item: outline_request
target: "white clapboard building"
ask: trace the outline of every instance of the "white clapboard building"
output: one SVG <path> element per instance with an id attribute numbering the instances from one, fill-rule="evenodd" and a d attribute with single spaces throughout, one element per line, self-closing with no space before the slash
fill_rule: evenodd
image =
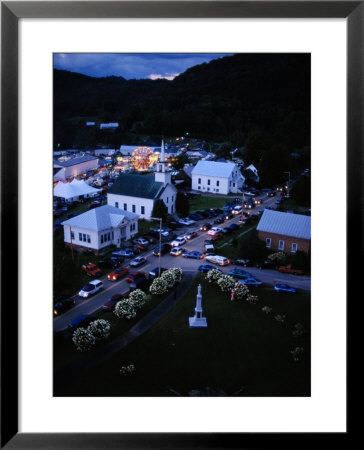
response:
<path id="1" fill-rule="evenodd" d="M 242 187 L 245 180 L 241 173 L 239 168 L 235 163 L 229 162 L 199 161 L 192 171 L 192 189 L 197 191 L 221 194 L 238 193 Z"/>

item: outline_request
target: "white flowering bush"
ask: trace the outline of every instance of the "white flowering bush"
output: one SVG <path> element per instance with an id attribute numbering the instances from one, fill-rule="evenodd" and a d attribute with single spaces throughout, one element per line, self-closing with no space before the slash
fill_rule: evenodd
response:
<path id="1" fill-rule="evenodd" d="M 219 270 L 215 269 L 212 269 L 208 271 L 206 275 L 206 278 L 209 283 L 217 283 L 220 278 L 222 275 L 222 274 Z"/>
<path id="2" fill-rule="evenodd" d="M 268 315 L 270 312 L 271 314 L 272 308 L 268 306 L 264 306 L 262 309 L 263 312 Z"/>
<path id="3" fill-rule="evenodd" d="M 276 262 L 281 263 L 285 260 L 286 256 L 283 252 L 278 252 L 268 255 L 268 259 L 269 259 Z"/>
<path id="4" fill-rule="evenodd" d="M 130 299 L 124 299 L 118 302 L 117 302 L 114 310 L 114 314 L 119 318 L 124 318 L 129 320 L 135 317 L 136 315 L 137 309 L 134 303 L 130 301 L 128 300 Z"/>
<path id="5" fill-rule="evenodd" d="M 172 267 L 174 268 L 169 269 L 169 272 L 172 272 L 174 276 L 175 280 L 175 283 L 179 283 L 181 282 L 183 277 L 183 273 L 182 269 L 176 267 Z"/>
<path id="6" fill-rule="evenodd" d="M 245 298 L 249 293 L 249 290 L 247 286 L 241 283 L 237 283 L 239 282 L 235 283 L 233 288 L 234 290 L 234 299 L 241 300 Z"/>
<path id="7" fill-rule="evenodd" d="M 154 295 L 159 295 L 163 294 L 168 291 L 168 286 L 165 280 L 161 277 L 154 279 L 149 289 L 150 293 Z"/>
<path id="8" fill-rule="evenodd" d="M 128 364 L 130 365 L 122 366 L 120 369 L 120 375 L 130 375 L 134 373 L 135 373 L 136 370 L 134 364 Z"/>
<path id="9" fill-rule="evenodd" d="M 91 332 L 84 328 L 80 327 L 80 328 L 76 329 L 73 334 L 72 340 L 75 345 L 77 350 L 82 352 L 91 350 L 94 347 L 96 340 L 92 333 Z"/>
<path id="10" fill-rule="evenodd" d="M 231 276 L 223 274 L 221 275 L 220 273 L 220 278 L 218 279 L 217 284 L 220 288 L 222 292 L 229 292 L 233 289 L 235 282 L 233 278 Z"/>
<path id="11" fill-rule="evenodd" d="M 106 339 L 110 336 L 111 332 L 111 326 L 109 322 L 103 319 L 98 319 L 92 322 L 91 322 L 87 329 L 91 334 L 95 337 L 96 341 Z"/>
<path id="12" fill-rule="evenodd" d="M 146 295 L 143 291 L 139 289 L 135 289 L 135 290 L 131 292 L 128 299 L 129 301 L 135 308 L 137 310 L 141 309 L 145 304 L 146 302 Z"/>
<path id="13" fill-rule="evenodd" d="M 292 355 L 294 361 L 297 362 L 298 362 L 301 356 L 304 351 L 304 348 L 302 347 L 296 347 L 295 349 L 290 351 L 290 352 Z"/>
<path id="14" fill-rule="evenodd" d="M 166 283 L 168 289 L 173 287 L 176 282 L 175 277 L 173 272 L 169 270 L 163 272 L 160 278 Z"/>
<path id="15" fill-rule="evenodd" d="M 259 296 L 253 295 L 249 294 L 251 295 L 247 295 L 246 299 L 250 304 L 254 304 L 258 302 L 259 298 L 257 297 Z"/>
<path id="16" fill-rule="evenodd" d="M 305 331 L 303 325 L 300 323 L 296 323 L 294 327 L 293 334 L 294 337 L 299 337 L 303 335 Z"/>
<path id="17" fill-rule="evenodd" d="M 285 315 L 281 315 L 279 314 L 275 316 L 275 320 L 280 323 L 284 323 L 286 315 L 285 317 Z"/>

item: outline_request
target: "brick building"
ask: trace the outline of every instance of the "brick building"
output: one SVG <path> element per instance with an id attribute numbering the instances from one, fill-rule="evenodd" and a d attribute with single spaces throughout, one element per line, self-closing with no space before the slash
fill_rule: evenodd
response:
<path id="1" fill-rule="evenodd" d="M 258 235 L 261 240 L 265 241 L 266 247 L 274 251 L 281 251 L 287 253 L 295 253 L 298 251 L 309 252 L 311 243 L 311 216 L 281 212 L 265 209 L 257 227 Z"/>

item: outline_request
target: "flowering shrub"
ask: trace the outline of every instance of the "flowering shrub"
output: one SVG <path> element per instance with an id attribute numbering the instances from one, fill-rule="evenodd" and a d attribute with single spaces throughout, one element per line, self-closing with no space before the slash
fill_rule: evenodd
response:
<path id="1" fill-rule="evenodd" d="M 282 323 L 284 323 L 285 319 L 286 316 L 284 315 L 276 315 L 275 318 L 276 321 Z"/>
<path id="2" fill-rule="evenodd" d="M 272 310 L 272 308 L 268 306 L 264 306 L 262 309 L 263 312 L 267 314 L 269 314 Z"/>
<path id="3" fill-rule="evenodd" d="M 175 277 L 173 272 L 169 270 L 163 272 L 160 278 L 166 283 L 168 289 L 173 287 L 176 282 Z"/>
<path id="4" fill-rule="evenodd" d="M 77 329 L 76 329 L 73 334 L 72 340 L 75 345 L 77 350 L 82 352 L 91 350 L 95 344 L 96 339 L 95 338 L 88 329 L 86 329 L 81 327 Z"/>
<path id="5" fill-rule="evenodd" d="M 139 289 L 136 289 L 130 293 L 128 300 L 133 306 L 134 304 L 135 309 L 138 310 L 142 308 L 146 302 L 146 295 L 143 291 Z"/>
<path id="6" fill-rule="evenodd" d="M 293 350 L 289 352 L 292 354 L 293 359 L 295 362 L 299 361 L 301 355 L 304 351 L 304 348 L 302 347 L 297 347 Z"/>
<path id="7" fill-rule="evenodd" d="M 99 319 L 90 323 L 87 330 L 95 337 L 96 341 L 99 340 L 107 339 L 110 335 L 110 333 L 111 327 L 109 322 L 103 319 Z"/>
<path id="8" fill-rule="evenodd" d="M 234 299 L 241 300 L 245 298 L 249 293 L 249 290 L 247 286 L 241 283 L 235 283 L 234 288 Z"/>
<path id="9" fill-rule="evenodd" d="M 120 371 L 120 375 L 130 375 L 134 373 L 135 373 L 136 370 L 134 364 L 129 364 L 129 365 L 121 367 L 119 373 Z"/>
<path id="10" fill-rule="evenodd" d="M 129 320 L 130 319 L 134 318 L 136 315 L 136 308 L 135 304 L 128 299 L 124 299 L 118 302 L 117 302 L 114 310 L 114 314 L 119 318 L 125 318 Z"/>
<path id="11" fill-rule="evenodd" d="M 275 252 L 277 253 L 270 254 L 268 257 L 271 261 L 275 261 L 281 263 L 285 260 L 286 256 L 283 252 Z"/>
<path id="12" fill-rule="evenodd" d="M 181 282 L 183 277 L 183 273 L 182 269 L 175 267 L 172 268 L 168 270 L 173 273 L 175 279 L 175 283 L 177 283 Z"/>
<path id="13" fill-rule="evenodd" d="M 231 276 L 223 274 L 221 275 L 220 273 L 220 277 L 217 282 L 218 285 L 223 292 L 227 292 L 231 291 L 234 286 L 235 282 L 233 278 Z"/>
<path id="14" fill-rule="evenodd" d="M 168 286 L 165 280 L 161 277 L 154 279 L 149 289 L 150 293 L 156 295 L 160 295 L 168 291 Z"/>
<path id="15" fill-rule="evenodd" d="M 248 295 L 246 298 L 246 299 L 250 304 L 254 304 L 258 302 L 259 299 L 258 296 L 254 295 Z"/>
<path id="16" fill-rule="evenodd" d="M 209 283 L 213 283 L 217 282 L 222 275 L 222 274 L 219 270 L 215 269 L 212 269 L 208 271 L 206 275 L 206 279 L 207 279 Z"/>
<path id="17" fill-rule="evenodd" d="M 303 325 L 300 323 L 296 323 L 294 327 L 293 334 L 294 337 L 299 337 L 303 335 L 305 331 Z"/>

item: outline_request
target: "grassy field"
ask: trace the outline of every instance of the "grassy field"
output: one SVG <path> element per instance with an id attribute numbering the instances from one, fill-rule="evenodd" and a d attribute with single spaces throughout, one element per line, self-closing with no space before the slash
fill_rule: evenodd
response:
<path id="1" fill-rule="evenodd" d="M 171 311 L 163 316 L 152 328 L 100 366 L 90 370 L 72 384 L 55 392 L 56 396 L 170 396 L 169 387 L 185 396 L 193 389 L 208 387 L 222 390 L 229 396 L 242 389 L 241 396 L 310 396 L 310 295 L 298 293 L 293 296 L 275 293 L 272 289 L 261 287 L 250 290 L 259 296 L 259 302 L 253 305 L 243 301 L 230 302 L 229 294 L 219 292 L 218 288 L 206 282 L 202 275 L 198 275 L 193 282 L 189 291 Z M 202 284 L 203 308 L 208 324 L 207 329 L 189 329 L 188 317 L 193 315 L 198 282 Z M 120 376 L 119 371 L 120 367 L 132 363 L 136 366 L 136 373 L 131 376 Z M 293 327 L 298 322 L 302 323 L 307 332 L 301 337 L 295 338 L 292 334 Z M 294 362 L 290 351 L 296 347 L 304 347 L 304 352 L 300 361 Z M 274 318 L 277 313 L 286 315 L 285 323 L 279 323 Z M 266 304 L 273 308 L 269 316 L 261 311 Z"/>
<path id="2" fill-rule="evenodd" d="M 209 209 L 215 207 L 220 208 L 225 205 L 225 203 L 230 200 L 228 198 L 224 198 L 213 196 L 205 196 L 199 195 L 189 200 L 190 206 L 190 210 L 191 212 L 201 210 Z"/>

